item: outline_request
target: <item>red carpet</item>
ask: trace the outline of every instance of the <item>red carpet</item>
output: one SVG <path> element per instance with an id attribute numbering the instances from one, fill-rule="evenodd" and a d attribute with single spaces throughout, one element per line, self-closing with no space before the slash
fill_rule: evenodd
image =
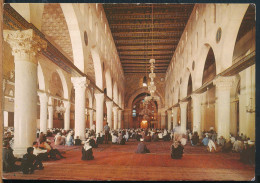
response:
<path id="1" fill-rule="evenodd" d="M 45 169 L 35 171 L 35 173 L 30 175 L 24 175 L 20 172 L 16 173 L 5 173 L 3 176 L 8 179 L 24 179 L 79 180 L 241 180 L 239 181 L 250 180 L 254 177 L 254 167 L 242 164 L 239 160 L 239 154 L 235 153 L 220 153 L 212 154 L 205 151 L 205 147 L 193 147 L 189 145 L 185 145 L 185 152 L 183 158 L 180 160 L 173 160 L 170 156 L 170 148 L 171 142 L 148 142 L 146 143 L 151 152 L 150 154 L 134 154 L 138 142 L 127 142 L 127 145 L 117 145 L 105 144 L 99 145 L 99 148 L 93 149 L 95 159 L 91 161 L 81 161 L 81 147 L 72 146 L 72 147 L 63 146 L 62 149 L 66 151 L 65 156 L 68 158 L 60 160 L 44 162 Z"/>

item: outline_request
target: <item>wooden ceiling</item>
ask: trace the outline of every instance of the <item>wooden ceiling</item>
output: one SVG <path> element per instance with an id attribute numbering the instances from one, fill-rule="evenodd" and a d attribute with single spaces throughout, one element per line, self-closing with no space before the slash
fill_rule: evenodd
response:
<path id="1" fill-rule="evenodd" d="M 185 27 L 195 4 L 103 4 L 103 5 L 115 43 L 123 68 L 125 73 L 149 73 L 149 61 L 152 57 L 156 60 L 155 67 L 155 73 L 165 73 L 173 55 Z"/>

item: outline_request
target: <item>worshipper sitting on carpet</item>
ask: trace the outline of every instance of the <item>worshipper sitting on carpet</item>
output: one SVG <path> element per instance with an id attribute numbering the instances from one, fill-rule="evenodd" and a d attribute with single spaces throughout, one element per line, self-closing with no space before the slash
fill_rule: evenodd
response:
<path id="1" fill-rule="evenodd" d="M 230 136 L 230 140 L 232 144 L 233 145 L 236 139 L 235 138 L 231 133 Z"/>
<path id="2" fill-rule="evenodd" d="M 151 142 L 151 133 L 149 131 L 146 137 L 145 135 L 144 141 L 147 142 Z"/>
<path id="3" fill-rule="evenodd" d="M 156 132 L 152 135 L 151 140 L 152 141 L 154 142 L 159 141 L 158 133 Z"/>
<path id="4" fill-rule="evenodd" d="M 217 150 L 216 146 L 212 139 L 209 139 L 208 144 L 207 150 L 210 152 L 216 152 Z"/>
<path id="5" fill-rule="evenodd" d="M 145 142 L 144 144 L 144 140 L 142 137 L 140 140 L 140 144 L 139 142 L 136 152 L 137 153 L 141 153 L 142 154 L 146 153 L 150 153 L 150 150 L 147 148 Z"/>
<path id="6" fill-rule="evenodd" d="M 166 131 L 168 130 L 164 130 L 163 139 L 165 141 L 170 141 L 171 139 L 170 134 Z"/>
<path id="7" fill-rule="evenodd" d="M 120 145 L 125 145 L 125 140 L 122 133 L 120 132 L 119 131 L 119 135 L 117 139 L 117 143 Z"/>
<path id="8" fill-rule="evenodd" d="M 199 142 L 199 137 L 197 132 L 194 132 L 193 136 L 192 134 L 191 142 L 192 146 L 194 146 L 198 144 Z"/>
<path id="9" fill-rule="evenodd" d="M 116 133 L 114 132 L 112 135 L 112 144 L 116 144 L 118 140 L 117 141 L 118 138 Z"/>
<path id="10" fill-rule="evenodd" d="M 65 157 L 61 155 L 60 151 L 57 149 L 51 148 L 53 147 L 49 144 L 51 143 L 43 142 L 42 142 L 39 147 L 42 149 L 47 149 L 47 153 L 49 153 L 51 159 L 58 160 L 57 157 L 58 154 L 59 158 L 65 158 Z"/>
<path id="11" fill-rule="evenodd" d="M 92 145 L 92 148 L 98 148 L 98 143 L 97 145 L 95 136 L 91 136 L 90 140 L 89 138 L 89 143 L 91 147 Z"/>
<path id="12" fill-rule="evenodd" d="M 209 138 L 208 139 L 208 134 L 206 132 L 204 139 L 203 137 L 202 143 L 204 146 L 208 146 Z"/>
<path id="13" fill-rule="evenodd" d="M 253 142 L 249 140 L 250 141 L 244 141 L 244 147 L 240 154 L 240 161 L 243 163 L 253 165 L 255 164 L 255 149 L 254 142 Z"/>
<path id="14" fill-rule="evenodd" d="M 93 160 L 94 158 L 93 154 L 92 147 L 90 144 L 90 139 L 88 139 L 84 144 L 84 146 L 82 146 L 82 158 L 80 159 L 85 160 Z"/>
<path id="15" fill-rule="evenodd" d="M 222 148 L 222 152 L 227 153 L 232 151 L 232 144 L 230 140 L 228 140 L 224 145 Z"/>
<path id="16" fill-rule="evenodd" d="M 37 158 L 36 157 L 33 153 L 34 149 L 33 147 L 29 147 L 27 148 L 27 152 L 24 156 L 23 154 L 23 157 L 21 161 L 21 169 L 23 173 L 23 174 L 27 174 L 31 173 L 30 174 L 34 173 L 35 168 L 36 169 L 38 169 L 42 170 L 44 168 L 42 162 Z"/>
<path id="17" fill-rule="evenodd" d="M 42 149 L 38 147 L 38 142 L 34 141 L 36 142 L 33 142 L 33 150 L 34 148 L 33 154 L 36 155 L 37 159 L 38 157 L 40 161 L 44 161 L 48 160 L 48 155 L 49 155 L 47 151 L 47 149 Z"/>
<path id="18" fill-rule="evenodd" d="M 3 144 L 2 158 L 3 162 L 3 171 L 6 172 L 12 172 L 19 171 L 21 167 L 20 166 L 15 164 L 15 162 L 19 161 L 20 160 L 13 155 L 13 150 L 10 146 L 9 142 L 8 141 L 4 141 Z"/>
<path id="19" fill-rule="evenodd" d="M 241 152 L 243 148 L 243 145 L 240 137 L 239 136 L 234 139 L 236 139 L 233 145 L 232 152 Z"/>
<path id="20" fill-rule="evenodd" d="M 46 140 L 46 135 L 42 132 L 40 132 L 39 139 L 39 143 L 47 141 Z"/>
<path id="21" fill-rule="evenodd" d="M 227 141 L 222 137 L 224 136 L 220 136 L 220 138 L 218 138 L 217 143 L 218 145 L 223 147 L 225 145 L 225 141 Z"/>
<path id="22" fill-rule="evenodd" d="M 71 146 L 75 145 L 74 144 L 73 135 L 72 137 L 72 132 L 70 131 L 67 136 L 66 139 L 66 145 Z"/>
<path id="23" fill-rule="evenodd" d="M 126 132 L 124 136 L 125 140 L 128 141 L 129 137 L 129 133 L 127 129 Z"/>
<path id="24" fill-rule="evenodd" d="M 184 134 L 183 134 L 181 139 L 180 140 L 181 145 L 184 146 L 186 145 L 187 141 L 186 135 Z"/>
<path id="25" fill-rule="evenodd" d="M 74 145 L 76 146 L 80 146 L 82 141 L 78 138 L 80 137 L 78 135 L 74 141 Z"/>
<path id="26" fill-rule="evenodd" d="M 174 159 L 181 159 L 183 154 L 184 147 L 179 143 L 181 142 L 175 141 L 174 142 L 171 146 L 171 158 Z"/>
<path id="27" fill-rule="evenodd" d="M 61 134 L 59 131 L 55 137 L 54 136 L 54 141 L 55 143 L 53 144 L 58 145 L 65 145 L 65 138 L 61 136 Z"/>
<path id="28" fill-rule="evenodd" d="M 104 141 L 103 135 L 101 138 L 100 133 L 98 133 L 97 138 L 97 144 L 103 144 L 103 139 Z"/>

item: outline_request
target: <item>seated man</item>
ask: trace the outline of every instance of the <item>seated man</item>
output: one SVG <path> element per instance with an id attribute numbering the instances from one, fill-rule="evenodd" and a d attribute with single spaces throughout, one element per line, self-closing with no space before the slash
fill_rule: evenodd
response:
<path id="1" fill-rule="evenodd" d="M 151 140 L 152 141 L 154 142 L 159 141 L 158 133 L 156 132 L 152 135 Z"/>
<path id="2" fill-rule="evenodd" d="M 65 138 L 62 137 L 60 132 L 59 131 L 55 137 L 55 145 L 65 145 Z"/>
<path id="3" fill-rule="evenodd" d="M 222 147 L 222 152 L 227 153 L 232 151 L 232 145 L 231 140 L 227 140 L 229 141 L 223 145 L 225 146 Z"/>
<path id="4" fill-rule="evenodd" d="M 118 138 L 115 132 L 114 134 L 113 132 L 112 137 L 112 144 L 116 144 L 118 140 L 116 139 Z"/>
<path id="5" fill-rule="evenodd" d="M 85 143 L 83 147 L 82 148 L 82 158 L 80 159 L 85 160 L 93 160 L 94 158 L 92 149 L 92 145 L 91 147 L 89 143 L 90 142 L 89 138 Z"/>
<path id="6" fill-rule="evenodd" d="M 142 137 L 140 140 L 140 144 L 139 142 L 136 152 L 137 153 L 142 153 L 140 154 L 146 153 L 150 153 L 150 151 L 146 146 L 144 142 L 143 143 L 144 139 Z"/>
<path id="7" fill-rule="evenodd" d="M 175 141 L 171 146 L 171 158 L 174 159 L 181 159 L 183 154 L 184 147 L 179 143 L 181 142 Z"/>
<path id="8" fill-rule="evenodd" d="M 95 136 L 92 136 L 89 141 L 90 146 L 92 146 L 92 148 L 98 148 L 98 144 L 96 142 Z"/>
<path id="9" fill-rule="evenodd" d="M 49 153 L 51 159 L 57 160 L 57 155 L 61 158 L 65 158 L 65 157 L 61 155 L 60 151 L 57 149 L 52 148 L 52 146 L 46 142 L 42 142 L 39 147 L 42 149 L 47 149 L 47 153 Z"/>
<path id="10" fill-rule="evenodd" d="M 183 134 L 181 139 L 180 140 L 181 145 L 184 146 L 186 145 L 187 141 L 186 135 Z"/>
<path id="11" fill-rule="evenodd" d="M 199 137 L 197 132 L 194 132 L 193 136 L 192 134 L 191 142 L 192 146 L 193 146 L 197 145 L 199 141 Z"/>
<path id="12" fill-rule="evenodd" d="M 79 136 L 77 136 L 74 142 L 75 144 L 73 145 L 78 146 L 82 145 L 81 144 L 81 139 L 80 141 Z"/>
<path id="13" fill-rule="evenodd" d="M 243 148 L 243 145 L 239 137 L 236 137 L 236 139 L 234 143 L 233 142 L 233 146 L 232 151 L 235 152 L 241 152 Z"/>
<path id="14" fill-rule="evenodd" d="M 70 131 L 67 136 L 66 139 L 66 145 L 71 146 L 75 145 L 74 144 L 74 141 L 73 136 L 71 131 Z"/>
<path id="15" fill-rule="evenodd" d="M 42 149 L 38 147 L 38 143 L 36 142 L 37 141 L 33 142 L 33 147 L 34 149 L 33 154 L 36 155 L 37 159 L 38 157 L 40 161 L 44 161 L 48 160 L 48 155 L 49 155 L 47 151 L 47 149 Z"/>
<path id="16" fill-rule="evenodd" d="M 223 136 L 220 136 L 220 138 L 218 138 L 217 143 L 218 145 L 223 147 L 225 143 L 225 138 L 224 140 Z"/>
<path id="17" fill-rule="evenodd" d="M 217 149 L 215 144 L 212 139 L 209 139 L 207 150 L 210 152 L 216 152 Z"/>
<path id="18" fill-rule="evenodd" d="M 38 159 L 36 157 L 33 153 L 33 147 L 29 147 L 27 148 L 27 152 L 23 157 L 21 162 L 21 167 L 23 174 L 27 174 L 30 173 L 30 174 L 34 172 L 34 170 L 38 168 L 42 170 L 43 168 L 42 162 Z"/>
<path id="19" fill-rule="evenodd" d="M 204 146 L 208 146 L 209 138 L 208 139 L 208 134 L 205 134 L 207 135 L 203 138 L 202 143 Z"/>
<path id="20" fill-rule="evenodd" d="M 103 144 L 103 139 L 100 135 L 100 133 L 98 133 L 97 140 L 97 144 Z"/>
<path id="21" fill-rule="evenodd" d="M 17 162 L 18 160 L 13 154 L 13 150 L 10 146 L 9 142 L 8 141 L 4 141 L 3 146 L 2 159 L 3 157 L 3 171 L 6 172 L 13 172 L 18 171 L 20 170 L 20 166 L 15 164 L 16 160 Z"/>
<path id="22" fill-rule="evenodd" d="M 120 132 L 119 131 L 119 136 L 117 140 L 118 144 L 123 145 L 125 144 L 125 140 L 122 133 Z"/>

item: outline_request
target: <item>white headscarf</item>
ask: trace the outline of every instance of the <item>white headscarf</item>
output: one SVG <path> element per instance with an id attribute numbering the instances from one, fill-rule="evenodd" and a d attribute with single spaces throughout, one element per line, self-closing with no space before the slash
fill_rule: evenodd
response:
<path id="1" fill-rule="evenodd" d="M 92 146 L 90 146 L 89 141 L 90 140 L 87 140 L 84 145 L 84 147 L 85 151 L 86 151 L 92 148 Z"/>

